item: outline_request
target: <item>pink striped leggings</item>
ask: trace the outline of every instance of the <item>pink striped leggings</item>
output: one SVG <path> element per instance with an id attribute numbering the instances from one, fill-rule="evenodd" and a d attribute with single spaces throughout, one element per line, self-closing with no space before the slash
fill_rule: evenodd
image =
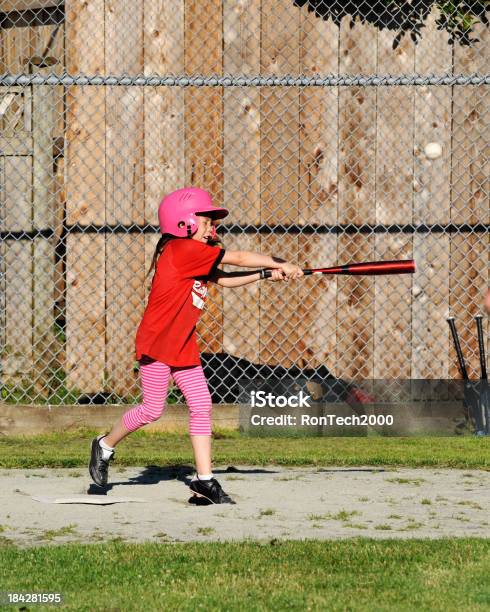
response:
<path id="1" fill-rule="evenodd" d="M 128 411 L 123 416 L 123 423 L 130 432 L 136 430 L 142 426 L 160 418 L 164 410 L 167 394 L 170 375 L 183 393 L 189 408 L 189 435 L 211 435 L 211 415 L 212 403 L 210 394 L 203 370 L 201 366 L 179 367 L 169 366 L 162 362 L 150 360 L 145 356 L 140 362 L 140 369 L 143 392 L 143 403 Z"/>

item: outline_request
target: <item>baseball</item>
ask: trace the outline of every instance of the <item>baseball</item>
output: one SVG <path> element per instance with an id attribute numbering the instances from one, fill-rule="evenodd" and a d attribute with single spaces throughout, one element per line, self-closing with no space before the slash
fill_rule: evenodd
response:
<path id="1" fill-rule="evenodd" d="M 436 159 L 442 156 L 442 146 L 438 143 L 436 142 L 432 142 L 427 144 L 424 150 L 425 156 L 429 159 Z"/>

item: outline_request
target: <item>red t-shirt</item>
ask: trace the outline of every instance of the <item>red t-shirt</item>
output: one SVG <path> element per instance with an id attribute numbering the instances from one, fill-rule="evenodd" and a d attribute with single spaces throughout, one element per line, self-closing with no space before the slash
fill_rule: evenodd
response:
<path id="1" fill-rule="evenodd" d="M 224 249 L 194 240 L 186 239 L 172 239 L 165 247 L 157 262 L 156 270 L 148 300 L 147 306 L 137 331 L 135 343 L 137 361 L 145 354 L 170 366 L 183 366 L 200 365 L 200 360 L 195 331 L 196 325 L 204 306 L 207 292 L 207 281 L 210 274 L 219 264 L 225 253 Z"/>

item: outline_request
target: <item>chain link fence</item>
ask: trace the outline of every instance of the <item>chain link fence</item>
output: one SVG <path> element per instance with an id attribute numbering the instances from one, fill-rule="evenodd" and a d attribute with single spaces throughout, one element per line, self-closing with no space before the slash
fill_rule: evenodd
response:
<path id="1" fill-rule="evenodd" d="M 448 44 L 448 34 L 438 28 L 439 10 L 434 6 L 417 45 L 407 34 L 393 50 L 396 32 L 345 18 L 338 25 L 292 0 L 189 1 L 177 0 L 11 0 L 0 2 L 0 227 L 1 231 L 0 288 L 1 299 L 0 350 L 2 401 L 17 404 L 139 403 L 141 395 L 133 342 L 149 293 L 151 278 L 145 279 L 159 235 L 157 209 L 163 194 L 189 184 L 204 188 L 232 211 L 219 230 L 225 248 L 265 252 L 310 267 L 383 259 L 416 259 L 418 270 L 415 276 L 306 278 L 296 283 L 256 283 L 235 290 L 212 286 L 199 330 L 205 363 L 235 378 L 259 368 L 297 368 L 304 373 L 326 371 L 340 379 L 441 379 L 459 377 L 446 317 L 455 315 L 471 377 L 479 377 L 477 337 L 473 317 L 480 312 L 488 277 L 490 211 L 489 30 L 480 22 L 473 27 L 478 40 L 470 45 Z M 215 401 L 227 401 L 228 382 L 213 388 Z"/>

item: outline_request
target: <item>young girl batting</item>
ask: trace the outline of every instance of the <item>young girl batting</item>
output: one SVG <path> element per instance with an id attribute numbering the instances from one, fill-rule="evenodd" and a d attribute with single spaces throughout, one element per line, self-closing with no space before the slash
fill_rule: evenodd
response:
<path id="1" fill-rule="evenodd" d="M 101 487 L 107 484 L 109 463 L 114 457 L 115 447 L 125 436 L 160 417 L 165 407 L 170 375 L 182 392 L 189 408 L 189 431 L 195 459 L 196 473 L 189 486 L 194 496 L 206 498 L 210 503 L 235 503 L 223 490 L 212 474 L 211 459 L 211 415 L 212 401 L 200 360 L 195 328 L 205 303 L 208 280 L 224 287 L 238 287 L 264 278 L 264 270 L 252 273 L 226 273 L 218 269 L 218 264 L 229 264 L 243 267 L 272 269 L 272 281 L 296 279 L 303 275 L 301 268 L 278 258 L 245 251 L 229 251 L 217 246 L 215 223 L 228 215 L 228 210 L 214 205 L 209 194 L 200 188 L 184 188 L 171 193 L 162 200 L 158 212 L 161 235 L 156 247 L 149 273 L 155 269 L 147 305 L 136 334 L 136 358 L 139 362 L 143 394 L 143 403 L 126 412 L 110 433 L 97 436 L 92 442 L 89 469 L 92 480 Z"/>

